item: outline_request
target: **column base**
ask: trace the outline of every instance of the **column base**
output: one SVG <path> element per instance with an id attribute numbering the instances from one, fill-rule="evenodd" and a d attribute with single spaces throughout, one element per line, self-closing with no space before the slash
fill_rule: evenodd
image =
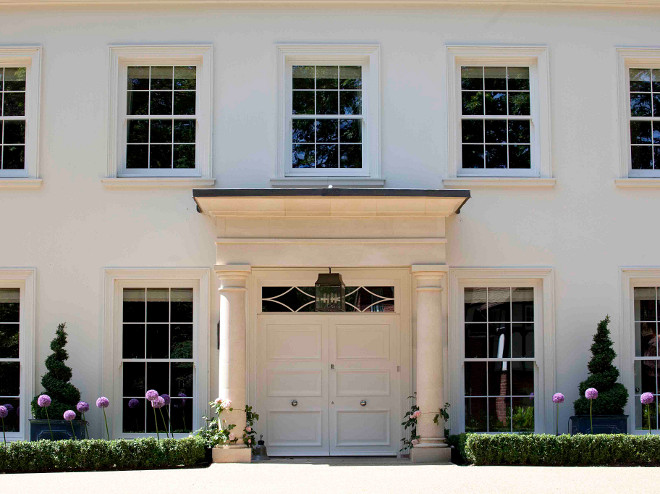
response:
<path id="1" fill-rule="evenodd" d="M 249 448 L 244 445 L 226 445 L 212 448 L 212 459 L 213 463 L 251 463 L 251 448 Z"/>
<path id="2" fill-rule="evenodd" d="M 432 464 L 451 463 L 451 450 L 446 444 L 441 447 L 423 447 L 416 446 L 411 449 L 410 454 L 410 460 L 414 463 L 430 463 Z"/>

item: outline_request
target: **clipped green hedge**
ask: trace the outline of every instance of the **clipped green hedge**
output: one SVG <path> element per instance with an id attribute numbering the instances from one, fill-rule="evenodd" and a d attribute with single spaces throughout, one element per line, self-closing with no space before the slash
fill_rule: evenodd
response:
<path id="1" fill-rule="evenodd" d="M 45 440 L 32 442 L 24 441 L 8 443 L 6 448 L 0 446 L 0 472 L 7 473 L 88 470 L 145 469 L 168 468 L 182 466 L 190 467 L 205 459 L 205 445 L 199 438 L 190 437 L 182 439 L 165 439 L 158 441 L 153 438 L 108 441 L 104 440 L 56 441 Z"/>
<path id="2" fill-rule="evenodd" d="M 660 466 L 660 435 L 628 435 L 624 434 L 570 435 L 528 434 L 524 435 L 510 434 L 487 435 L 483 434 L 469 434 L 466 443 L 466 454 L 468 459 L 476 465 L 517 465 L 562 466 L 628 465 L 649 466 Z"/>

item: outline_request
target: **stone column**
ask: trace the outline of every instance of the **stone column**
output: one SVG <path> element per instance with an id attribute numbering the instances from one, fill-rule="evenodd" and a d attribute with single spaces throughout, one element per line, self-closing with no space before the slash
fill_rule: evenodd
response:
<path id="1" fill-rule="evenodd" d="M 250 265 L 217 265 L 215 270 L 220 282 L 219 294 L 220 298 L 219 359 L 219 382 L 218 397 L 231 400 L 233 406 L 236 410 L 227 413 L 225 420 L 236 425 L 233 431 L 239 439 L 235 447 L 228 449 L 213 452 L 213 459 L 217 462 L 250 462 L 250 451 L 243 443 L 241 438 L 246 424 L 244 409 L 247 401 L 246 390 L 247 369 L 246 364 L 247 292 L 247 280 L 251 270 Z"/>
<path id="2" fill-rule="evenodd" d="M 412 265 L 412 271 L 416 293 L 416 381 L 417 403 L 422 415 L 418 418 L 417 432 L 420 437 L 419 443 L 411 449 L 411 461 L 416 462 L 450 462 L 450 450 L 446 444 L 443 431 L 444 425 L 441 419 L 437 425 L 432 420 L 444 404 L 443 381 L 443 344 L 442 282 L 446 274 L 446 265 Z"/>

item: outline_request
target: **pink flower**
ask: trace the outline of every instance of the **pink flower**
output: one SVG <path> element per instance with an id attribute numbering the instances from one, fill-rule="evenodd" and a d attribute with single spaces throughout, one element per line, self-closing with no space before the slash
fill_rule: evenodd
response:
<path id="1" fill-rule="evenodd" d="M 247 426 L 245 430 L 249 433 L 252 432 L 252 428 L 249 426 Z"/>
<path id="2" fill-rule="evenodd" d="M 654 401 L 654 397 L 652 393 L 648 392 L 645 392 L 640 396 L 640 400 L 641 404 L 646 405 L 650 404 Z"/>
<path id="3" fill-rule="evenodd" d="M 591 400 L 596 399 L 598 396 L 598 391 L 594 388 L 589 388 L 585 391 L 585 395 L 586 399 Z"/>
<path id="4" fill-rule="evenodd" d="M 251 440 L 252 439 L 248 438 L 247 443 L 250 444 L 251 444 Z"/>
<path id="5" fill-rule="evenodd" d="M 565 399 L 564 395 L 561 393 L 555 393 L 552 398 L 552 401 L 557 404 L 563 403 Z"/>
<path id="6" fill-rule="evenodd" d="M 419 444 L 419 440 L 418 439 L 414 439 L 410 442 L 414 445 L 415 445 Z"/>
<path id="7" fill-rule="evenodd" d="M 236 438 L 234 434 L 232 433 L 230 433 L 228 437 L 229 439 L 229 441 L 234 441 Z"/>
<path id="8" fill-rule="evenodd" d="M 416 419 L 421 416 L 421 411 L 417 410 L 411 415 L 411 419 L 412 418 Z"/>

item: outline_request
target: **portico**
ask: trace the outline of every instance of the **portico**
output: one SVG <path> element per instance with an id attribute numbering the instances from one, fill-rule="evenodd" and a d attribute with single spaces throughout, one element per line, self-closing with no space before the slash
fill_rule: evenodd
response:
<path id="1" fill-rule="evenodd" d="M 216 226 L 216 272 L 219 282 L 220 312 L 219 395 L 231 399 L 237 409 L 250 403 L 261 416 L 256 429 L 263 434 L 270 453 L 292 455 L 367 455 L 398 454 L 402 434 L 400 423 L 414 391 L 422 414 L 418 421 L 419 442 L 410 454 L 413 461 L 430 462 L 449 460 L 449 451 L 443 438 L 443 423 L 436 424 L 432 421 L 445 401 L 446 379 L 444 368 L 447 337 L 446 245 L 445 220 L 458 212 L 470 195 L 468 190 L 331 189 L 206 189 L 193 191 L 199 211 L 213 218 Z M 310 289 L 318 273 L 328 269 L 341 273 L 351 294 L 348 314 L 313 312 L 313 293 Z M 240 432 L 244 426 L 243 414 L 234 412 L 230 420 Z"/>

